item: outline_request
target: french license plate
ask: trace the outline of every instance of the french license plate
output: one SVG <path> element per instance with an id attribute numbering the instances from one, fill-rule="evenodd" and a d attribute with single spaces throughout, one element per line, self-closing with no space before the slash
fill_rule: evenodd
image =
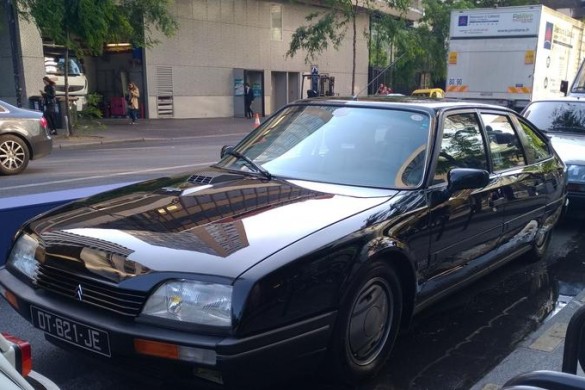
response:
<path id="1" fill-rule="evenodd" d="M 62 317 L 31 306 L 31 316 L 33 325 L 37 328 L 45 332 L 58 339 L 99 354 L 110 357 L 111 353 L 108 333 L 102 330 L 68 319 Z"/>

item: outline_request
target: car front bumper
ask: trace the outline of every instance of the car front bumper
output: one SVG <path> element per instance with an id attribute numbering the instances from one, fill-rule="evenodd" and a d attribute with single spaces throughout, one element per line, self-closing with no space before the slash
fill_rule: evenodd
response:
<path id="1" fill-rule="evenodd" d="M 213 372 L 223 384 L 252 383 L 260 378 L 264 381 L 281 379 L 288 374 L 313 371 L 324 358 L 337 312 L 329 312 L 288 326 L 243 338 L 197 334 L 182 330 L 169 329 L 132 319 L 120 318 L 109 312 L 104 312 L 81 305 L 72 300 L 64 299 L 44 291 L 35 289 L 13 275 L 5 268 L 0 268 L 0 292 L 20 315 L 39 329 L 32 317 L 32 307 L 51 313 L 75 323 L 100 330 L 107 333 L 109 342 L 109 359 L 152 358 L 138 353 L 135 347 L 135 340 L 147 340 L 202 350 L 214 351 L 216 355 L 215 364 L 206 364 L 176 359 L 177 366 L 189 366 L 194 377 L 205 377 L 199 372 Z M 59 345 L 88 353 L 97 356 L 102 355 L 47 334 L 47 339 Z M 168 364 L 170 360 L 156 357 Z"/>
<path id="2" fill-rule="evenodd" d="M 569 181 L 567 185 L 567 195 L 569 199 L 585 199 L 585 184 L 573 182 Z"/>

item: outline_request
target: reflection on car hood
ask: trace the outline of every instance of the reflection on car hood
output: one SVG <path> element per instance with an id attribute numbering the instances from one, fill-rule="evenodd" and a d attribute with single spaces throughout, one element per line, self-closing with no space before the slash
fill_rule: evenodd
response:
<path id="1" fill-rule="evenodd" d="M 585 164 L 585 136 L 579 136 L 563 134 L 547 133 L 551 140 L 554 148 L 565 163 Z"/>
<path id="2" fill-rule="evenodd" d="M 181 271 L 224 276 L 233 278 L 280 249 L 327 226 L 388 200 L 397 191 L 384 191 L 385 196 L 359 197 L 323 192 L 300 185 L 278 180 L 267 181 L 252 177 L 220 174 L 212 170 L 203 175 L 166 178 L 137 184 L 101 194 L 70 204 L 38 218 L 30 224 L 30 228 L 42 237 L 49 259 L 64 259 L 61 264 L 82 262 L 88 271 L 114 281 L 120 281 L 132 276 L 157 271 Z"/>

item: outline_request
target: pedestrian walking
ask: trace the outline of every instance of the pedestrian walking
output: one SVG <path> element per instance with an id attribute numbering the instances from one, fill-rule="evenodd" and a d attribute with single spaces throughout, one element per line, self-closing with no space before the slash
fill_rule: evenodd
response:
<path id="1" fill-rule="evenodd" d="M 56 95 L 55 82 L 48 77 L 46 75 L 42 80 L 45 85 L 43 90 L 40 91 L 43 98 L 43 114 L 46 119 L 51 135 L 57 135 L 55 114 L 56 112 Z"/>
<path id="2" fill-rule="evenodd" d="M 128 86 L 128 93 L 127 97 L 128 107 L 128 113 L 131 120 L 130 124 L 135 124 L 138 117 L 139 103 L 139 99 L 140 95 L 138 87 L 131 81 Z"/>
<path id="3" fill-rule="evenodd" d="M 251 105 L 254 100 L 254 94 L 253 90 L 248 83 L 245 83 L 245 96 L 244 94 L 245 102 L 245 112 L 246 118 L 250 118 L 249 119 L 253 118 L 254 113 L 252 109 L 251 110 Z"/>

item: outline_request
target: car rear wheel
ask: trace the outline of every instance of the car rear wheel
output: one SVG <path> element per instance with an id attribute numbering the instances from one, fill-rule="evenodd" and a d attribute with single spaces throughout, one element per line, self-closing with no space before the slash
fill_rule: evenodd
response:
<path id="1" fill-rule="evenodd" d="M 550 229 L 545 233 L 539 232 L 536 236 L 534 241 L 533 246 L 529 252 L 528 251 L 528 256 L 531 262 L 537 262 L 544 258 L 549 246 L 551 239 L 552 233 L 552 229 Z"/>
<path id="2" fill-rule="evenodd" d="M 365 378 L 374 374 L 381 368 L 389 356 L 398 332 L 402 310 L 402 296 L 400 283 L 396 274 L 392 268 L 380 262 L 374 264 L 369 271 L 354 282 L 340 311 L 333 337 L 333 343 L 328 361 L 336 378 L 347 383 L 357 383 Z"/>
<path id="3" fill-rule="evenodd" d="M 0 174 L 7 175 L 17 174 L 23 171 L 27 167 L 29 160 L 29 150 L 25 143 L 18 137 L 11 135 L 0 136 Z"/>

